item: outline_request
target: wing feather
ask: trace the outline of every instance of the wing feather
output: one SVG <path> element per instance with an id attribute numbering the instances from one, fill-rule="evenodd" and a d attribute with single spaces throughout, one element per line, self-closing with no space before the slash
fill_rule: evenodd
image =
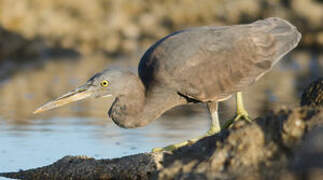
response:
<path id="1" fill-rule="evenodd" d="M 186 96 L 202 101 L 219 100 L 229 96 L 233 93 L 240 91 L 249 86 L 270 70 L 275 63 L 284 55 L 295 47 L 298 43 L 300 39 L 300 35 L 294 26 L 284 20 L 276 18 L 270 18 L 265 20 L 257 21 L 253 24 L 218 27 L 202 27 L 189 29 L 174 33 L 160 40 L 147 51 L 141 60 L 139 67 L 139 75 L 148 89 L 158 86 L 162 86 L 173 89 Z"/>

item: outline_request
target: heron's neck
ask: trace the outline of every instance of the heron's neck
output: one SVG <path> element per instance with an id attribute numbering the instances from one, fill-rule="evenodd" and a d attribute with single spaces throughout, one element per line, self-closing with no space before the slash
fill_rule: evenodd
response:
<path id="1" fill-rule="evenodd" d="M 136 89 L 134 86 L 133 91 L 129 91 L 128 94 L 122 95 L 116 98 L 109 111 L 109 115 L 115 123 L 119 126 L 126 128 L 132 128 L 136 127 L 145 126 L 153 120 L 158 118 L 162 114 L 173 107 L 181 104 L 185 104 L 186 100 L 180 96 L 173 92 L 163 88 L 152 88 L 152 90 L 142 88 Z"/>

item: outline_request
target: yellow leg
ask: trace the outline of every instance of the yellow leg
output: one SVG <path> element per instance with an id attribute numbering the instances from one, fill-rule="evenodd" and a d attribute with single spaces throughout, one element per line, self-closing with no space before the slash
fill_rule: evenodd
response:
<path id="1" fill-rule="evenodd" d="M 244 107 L 243 103 L 242 94 L 241 92 L 237 92 L 236 97 L 236 107 L 237 105 L 236 116 L 232 119 L 227 121 L 223 127 L 223 128 L 227 128 L 231 126 L 232 124 L 240 119 L 244 119 L 249 122 L 251 122 L 252 121 L 248 115 L 248 114 Z"/>
<path id="2" fill-rule="evenodd" d="M 207 105 L 209 112 L 211 116 L 211 124 L 209 129 L 204 136 L 202 136 L 195 138 L 179 143 L 171 145 L 161 148 L 154 148 L 153 147 L 152 152 L 171 151 L 175 150 L 181 147 L 192 144 L 205 137 L 213 135 L 219 132 L 220 132 L 221 129 L 218 116 L 218 103 L 216 102 L 209 102 Z"/>

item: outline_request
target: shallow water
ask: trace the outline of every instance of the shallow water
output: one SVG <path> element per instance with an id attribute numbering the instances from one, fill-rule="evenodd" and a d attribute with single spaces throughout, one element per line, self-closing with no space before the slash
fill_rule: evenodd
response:
<path id="1" fill-rule="evenodd" d="M 164 146 L 173 143 L 179 142 L 202 134 L 207 128 L 209 121 L 206 113 L 199 113 L 188 117 L 177 118 L 172 120 L 168 118 L 162 118 L 148 126 L 142 128 L 130 129 L 123 129 L 118 127 L 109 121 L 100 125 L 95 125 L 91 122 L 98 120 L 91 118 L 54 118 L 47 120 L 34 120 L 32 124 L 24 125 L 14 125 L 3 123 L 0 124 L 0 172 L 17 171 L 21 169 L 25 169 L 34 168 L 50 164 L 67 155 L 86 155 L 97 159 L 106 158 L 113 158 L 143 152 L 149 152 L 154 147 Z"/>

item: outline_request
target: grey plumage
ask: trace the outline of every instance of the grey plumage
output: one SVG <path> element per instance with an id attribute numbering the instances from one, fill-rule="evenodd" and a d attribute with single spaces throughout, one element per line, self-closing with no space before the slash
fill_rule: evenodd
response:
<path id="1" fill-rule="evenodd" d="M 161 40 L 147 51 L 141 60 L 139 66 L 139 75 L 148 89 L 153 88 L 158 81 L 158 86 L 166 86 L 188 97 L 204 102 L 214 100 L 220 100 L 239 90 L 241 90 L 250 85 L 257 79 L 270 69 L 280 58 L 296 46 L 301 37 L 296 28 L 286 21 L 278 18 L 269 18 L 269 19 L 257 21 L 251 24 L 220 27 L 206 27 L 194 28 L 174 33 Z"/>
<path id="2" fill-rule="evenodd" d="M 225 100 L 233 94 L 251 85 L 272 68 L 279 60 L 299 43 L 301 35 L 293 25 L 281 18 L 269 18 L 264 20 L 260 20 L 250 24 L 219 27 L 197 27 L 175 32 L 161 39 L 146 51 L 139 64 L 138 71 L 138 76 L 128 71 L 106 70 L 90 79 L 86 84 L 71 92 L 68 100 L 57 99 L 46 104 L 35 111 L 36 113 L 57 107 L 70 102 L 81 99 L 77 94 L 83 93 L 85 97 L 94 96 L 101 97 L 110 95 L 115 99 L 109 111 L 109 115 L 115 123 L 122 127 L 131 128 L 145 125 L 157 118 L 163 113 L 173 107 L 191 102 L 209 103 L 209 107 L 213 107 L 211 111 L 217 111 L 217 102 Z M 106 80 L 110 84 L 106 87 L 99 86 L 101 82 Z M 73 98 L 73 94 L 78 97 Z"/>

